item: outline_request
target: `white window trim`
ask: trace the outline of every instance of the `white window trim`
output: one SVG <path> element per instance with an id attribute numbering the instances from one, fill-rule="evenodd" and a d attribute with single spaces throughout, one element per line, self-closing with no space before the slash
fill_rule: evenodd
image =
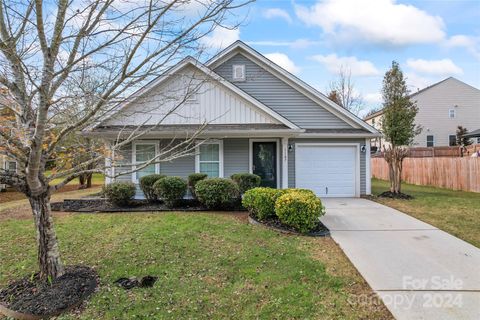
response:
<path id="1" fill-rule="evenodd" d="M 426 145 L 428 148 L 428 136 L 432 136 L 433 138 L 433 143 L 432 147 L 435 147 L 435 136 L 433 135 L 426 135 Z"/>
<path id="2" fill-rule="evenodd" d="M 452 146 L 450 144 L 450 137 L 453 136 L 455 137 L 455 142 L 456 144 L 457 139 L 456 138 L 456 134 L 449 134 L 447 138 L 448 144 L 448 146 Z M 455 146 L 457 145 L 453 145 Z"/>
<path id="3" fill-rule="evenodd" d="M 244 64 L 236 64 L 232 65 L 232 80 L 235 81 L 245 81 L 246 79 L 246 68 Z M 240 68 L 238 67 L 242 68 L 243 77 L 238 78 L 234 77 L 236 76 L 236 71 L 235 73 L 236 68 Z"/>
<path id="4" fill-rule="evenodd" d="M 351 146 L 356 148 L 355 167 L 355 197 L 361 197 L 361 180 L 360 157 L 360 143 L 295 143 L 295 161 L 299 159 L 297 151 L 299 146 L 319 146 L 323 147 L 336 146 Z M 298 181 L 297 167 L 298 169 L 297 162 L 295 164 L 295 187 L 297 188 L 299 184 Z M 368 158 L 366 155 L 366 161 Z M 365 178 L 368 179 L 368 176 Z"/>
<path id="5" fill-rule="evenodd" d="M 200 173 L 200 147 L 201 145 L 214 144 L 218 144 L 219 146 L 219 176 L 220 178 L 224 178 L 224 149 L 223 140 L 209 140 L 207 141 L 198 141 L 195 150 L 195 173 Z M 207 161 L 210 162 L 214 162 L 212 161 Z"/>
<path id="6" fill-rule="evenodd" d="M 139 140 L 137 141 L 133 141 L 132 144 L 132 176 L 131 178 L 133 183 L 137 183 L 140 181 L 137 179 L 136 162 L 136 149 L 137 145 L 155 145 L 155 157 L 158 156 L 159 152 L 159 141 L 143 140 Z M 155 163 L 155 174 L 159 174 L 160 172 L 160 163 L 156 162 L 158 163 Z"/>
<path id="7" fill-rule="evenodd" d="M 253 142 L 276 142 L 276 178 L 277 182 L 276 184 L 278 189 L 282 188 L 281 187 L 280 170 L 280 139 L 249 139 L 249 173 L 253 173 Z"/>
<path id="8" fill-rule="evenodd" d="M 449 109 L 448 115 L 450 119 L 455 119 L 456 117 L 456 110 L 454 109 Z M 453 116 L 452 118 L 451 113 L 453 110 Z"/>
<path id="9" fill-rule="evenodd" d="M 9 163 L 15 163 L 15 173 L 18 173 L 18 165 L 17 161 L 13 160 L 5 160 L 4 167 L 6 171 L 8 166 L 8 171 L 10 171 Z"/>

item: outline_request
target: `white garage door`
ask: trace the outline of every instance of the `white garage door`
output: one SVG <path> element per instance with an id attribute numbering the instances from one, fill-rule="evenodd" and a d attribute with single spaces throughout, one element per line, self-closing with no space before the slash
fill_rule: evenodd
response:
<path id="1" fill-rule="evenodd" d="M 356 146 L 332 146 L 313 144 L 297 144 L 295 148 L 295 173 L 296 187 L 311 189 L 320 197 L 353 197 L 357 196 L 356 188 L 357 186 L 357 165 L 358 151 Z"/>

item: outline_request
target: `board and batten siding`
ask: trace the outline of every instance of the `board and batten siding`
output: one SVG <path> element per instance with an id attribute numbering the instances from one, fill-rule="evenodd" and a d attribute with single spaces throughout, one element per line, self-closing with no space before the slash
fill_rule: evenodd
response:
<path id="1" fill-rule="evenodd" d="M 164 125 L 179 124 L 201 124 L 205 123 L 214 124 L 272 123 L 277 124 L 280 122 L 220 83 L 207 78 L 202 78 L 190 68 L 176 77 L 171 75 L 171 80 L 166 83 L 158 85 L 145 93 L 110 119 L 105 121 L 105 125 L 151 125 L 160 123 Z M 179 106 L 187 94 L 191 94 L 189 99 Z M 189 75 L 196 78 L 185 84 Z"/>
<path id="2" fill-rule="evenodd" d="M 290 188 L 295 188 L 295 144 L 298 143 L 333 143 L 331 144 L 340 143 L 358 143 L 360 146 L 365 144 L 365 139 L 324 139 L 302 138 L 289 139 L 289 144 L 293 145 L 293 150 L 289 151 L 288 156 L 288 184 Z M 360 152 L 360 194 L 362 195 L 366 194 L 366 156 L 366 152 Z"/>
<path id="3" fill-rule="evenodd" d="M 351 126 L 292 87 L 252 61 L 241 54 L 237 54 L 216 68 L 215 72 L 269 107 L 295 124 L 303 128 L 351 128 Z M 245 65 L 245 69 L 246 81 L 233 81 L 232 76 L 232 66 L 237 64 Z"/>

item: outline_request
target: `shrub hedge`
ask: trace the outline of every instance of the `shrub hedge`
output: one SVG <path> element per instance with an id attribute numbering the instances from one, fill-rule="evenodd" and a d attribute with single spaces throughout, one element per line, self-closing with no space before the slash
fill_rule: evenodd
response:
<path id="1" fill-rule="evenodd" d="M 247 191 L 249 190 L 260 186 L 261 180 L 260 176 L 254 174 L 248 173 L 239 173 L 231 175 L 231 179 L 239 186 L 240 193 L 243 194 Z"/>
<path id="2" fill-rule="evenodd" d="M 294 228 L 299 232 L 306 233 L 314 229 L 318 222 L 320 217 L 324 212 L 320 199 L 312 193 L 302 191 L 290 190 L 277 199 L 275 205 L 275 211 L 280 221 L 284 224 Z"/>
<path id="3" fill-rule="evenodd" d="M 154 190 L 158 197 L 162 198 L 167 206 L 171 208 L 177 204 L 179 200 L 182 200 L 186 193 L 187 189 L 187 182 L 183 179 L 179 177 L 165 177 L 155 182 L 153 186 Z"/>
<path id="4" fill-rule="evenodd" d="M 114 182 L 107 185 L 103 187 L 103 193 L 109 202 L 118 206 L 124 206 L 128 205 L 135 195 L 136 189 L 135 184 L 131 182 Z"/>
<path id="5" fill-rule="evenodd" d="M 242 204 L 253 216 L 259 220 L 263 220 L 275 217 L 275 201 L 288 190 L 260 187 L 247 190 L 243 196 Z"/>
<path id="6" fill-rule="evenodd" d="M 235 201 L 237 201 L 240 195 L 238 186 L 230 179 L 218 178 L 210 178 L 199 181 L 196 185 L 195 192 L 197 197 L 199 201 L 209 209 L 227 209 L 233 205 Z"/>
<path id="7" fill-rule="evenodd" d="M 159 180 L 167 176 L 159 174 L 151 174 L 153 175 L 149 175 L 141 177 L 139 181 L 140 188 L 144 194 L 148 202 L 153 202 L 157 200 L 158 200 L 157 194 L 156 194 L 154 189 L 153 188 L 154 183 Z"/>
<path id="8" fill-rule="evenodd" d="M 196 183 L 207 178 L 208 176 L 207 174 L 203 173 L 193 173 L 188 176 L 188 186 L 192 195 L 192 196 L 196 198 L 195 189 Z"/>

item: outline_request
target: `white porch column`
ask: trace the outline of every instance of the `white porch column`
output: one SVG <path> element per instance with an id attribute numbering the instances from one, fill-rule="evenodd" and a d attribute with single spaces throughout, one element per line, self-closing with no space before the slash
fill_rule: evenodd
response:
<path id="1" fill-rule="evenodd" d="M 366 168 L 366 194 L 369 195 L 371 194 L 371 177 L 372 179 L 371 172 L 371 149 L 370 145 L 371 141 L 368 137 L 365 140 L 366 151 L 365 149 L 366 155 L 365 154 Z"/>
<path id="2" fill-rule="evenodd" d="M 289 188 L 288 187 L 288 138 L 286 137 L 281 138 L 282 144 L 282 183 L 281 185 L 283 189 Z"/>
<path id="3" fill-rule="evenodd" d="M 112 158 L 114 157 L 112 149 L 112 145 L 111 141 L 105 141 L 105 144 L 107 148 L 107 154 L 105 157 L 105 184 L 107 185 L 113 182 L 111 176 L 113 176 Z"/>

